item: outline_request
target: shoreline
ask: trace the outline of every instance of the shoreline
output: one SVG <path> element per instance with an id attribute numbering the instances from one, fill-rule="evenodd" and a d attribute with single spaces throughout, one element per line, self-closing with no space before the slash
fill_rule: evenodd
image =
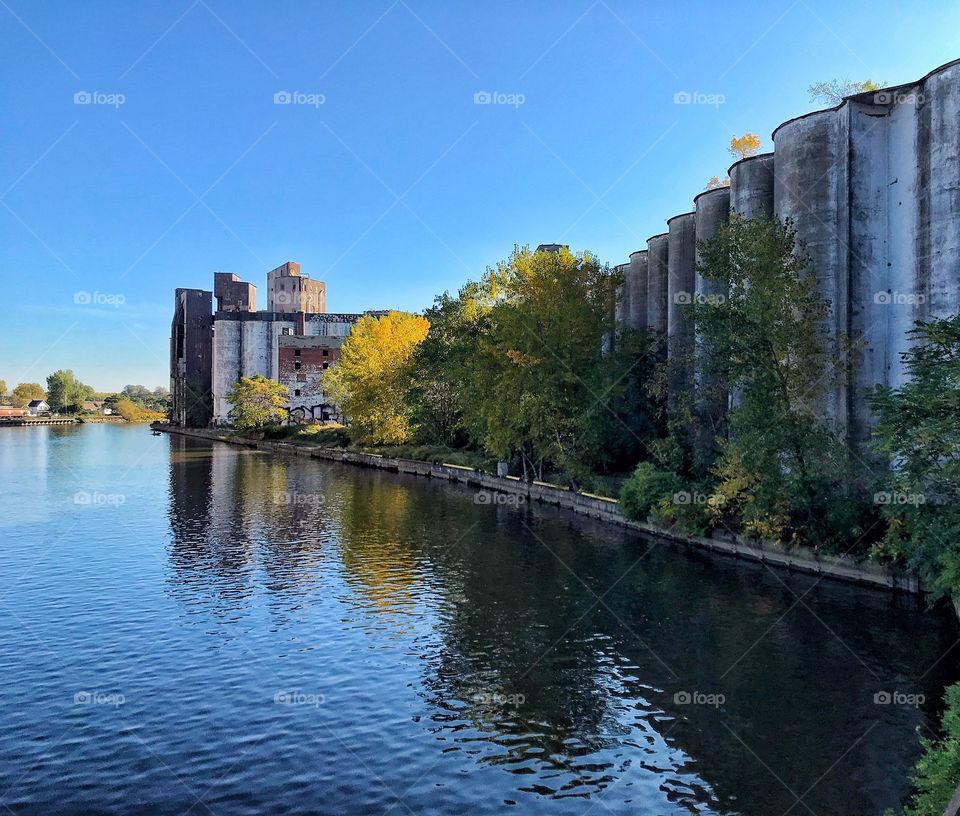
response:
<path id="1" fill-rule="evenodd" d="M 542 482 L 525 483 L 517 477 L 501 477 L 482 473 L 468 467 L 397 458 L 333 448 L 257 439 L 224 430 L 176 427 L 161 423 L 150 423 L 150 429 L 210 441 L 217 441 L 272 453 L 301 456 L 444 480 L 505 495 L 521 496 L 527 501 L 555 506 L 611 524 L 656 537 L 667 542 L 726 555 L 888 592 L 900 592 L 921 597 L 925 594 L 917 576 L 905 570 L 865 560 L 822 554 L 812 548 L 800 546 L 786 547 L 769 542 L 748 541 L 730 536 L 706 537 L 688 536 L 648 523 L 629 520 L 620 513 L 618 500 L 585 493 L 574 493 L 566 488 Z"/>

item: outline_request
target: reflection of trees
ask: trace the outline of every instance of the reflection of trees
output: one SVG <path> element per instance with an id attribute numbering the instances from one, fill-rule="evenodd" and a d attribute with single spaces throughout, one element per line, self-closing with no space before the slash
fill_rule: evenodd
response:
<path id="1" fill-rule="evenodd" d="M 649 545 L 625 533 L 558 512 L 474 505 L 470 492 L 423 480 L 210 446 L 171 435 L 170 503 L 172 590 L 185 604 L 201 604 L 231 621 L 253 593 L 264 589 L 273 614 L 286 614 L 322 581 L 370 630 L 385 630 L 421 659 L 430 730 L 442 746 L 517 775 L 517 787 L 547 795 L 581 797 L 618 784 L 608 804 L 630 795 L 619 788 L 628 778 L 644 791 L 635 800 L 646 805 L 649 797 L 743 813 L 784 812 L 795 800 L 756 757 L 799 794 L 816 813 L 880 812 L 904 794 L 905 772 L 917 754 L 913 729 L 924 719 L 916 709 L 873 706 L 873 694 L 880 690 L 923 693 L 933 702 L 952 675 L 951 658 L 920 678 L 946 649 L 950 633 L 883 596 L 824 582 L 804 596 L 814 580 L 660 544 L 640 560 Z M 723 707 L 681 704 L 673 695 L 680 691 L 725 695 Z M 818 780 L 850 748 L 836 768 Z"/>
<path id="2" fill-rule="evenodd" d="M 801 794 L 817 783 L 805 799 L 817 813 L 848 813 L 851 792 L 867 812 L 880 812 L 905 794 L 906 777 L 889 769 L 908 769 L 917 753 L 912 731 L 923 719 L 913 708 L 876 710 L 872 694 L 887 687 L 936 697 L 946 678 L 920 677 L 949 644 L 914 612 L 897 609 L 885 595 L 822 582 L 803 601 L 812 611 L 794 603 L 816 579 L 772 573 L 764 566 L 730 562 L 661 545 L 633 567 L 648 545 L 592 523 L 543 510 L 521 523 L 521 514 L 480 508 L 481 523 L 438 571 L 450 597 L 440 617 L 443 644 L 426 682 L 438 711 L 433 720 L 462 748 L 480 749 L 482 761 L 504 764 L 510 771 L 537 774 L 530 790 L 572 792 L 601 788 L 636 762 L 654 774 L 671 768 L 668 799 L 710 802 L 713 796 L 699 782 L 707 779 L 715 795 L 714 806 L 750 813 L 787 810 L 796 800 L 749 751 L 761 757 L 791 788 Z M 673 696 L 680 691 L 725 695 L 723 707 L 683 704 Z M 478 704 L 489 691 L 526 697 L 517 707 Z M 464 502 L 457 514 L 461 529 L 477 517 Z M 872 732 L 851 750 L 833 772 L 818 780 L 879 719 Z"/>
<path id="3" fill-rule="evenodd" d="M 359 598 L 362 610 L 390 618 L 413 613 L 424 578 L 422 548 L 430 537 L 427 531 L 431 523 L 431 514 L 422 494 L 396 478 L 368 472 L 347 475 L 337 470 L 336 487 L 336 512 L 344 581 L 355 595 L 341 598 L 346 603 L 355 603 Z M 404 630 L 404 623 L 395 620 L 392 626 Z"/>

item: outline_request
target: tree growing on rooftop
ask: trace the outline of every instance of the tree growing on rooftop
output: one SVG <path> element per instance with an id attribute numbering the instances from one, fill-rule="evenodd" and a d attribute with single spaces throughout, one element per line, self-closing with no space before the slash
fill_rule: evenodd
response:
<path id="1" fill-rule="evenodd" d="M 845 97 L 861 93 L 880 90 L 882 85 L 870 79 L 859 81 L 833 79 L 829 81 L 824 81 L 811 84 L 808 88 L 811 102 L 821 101 L 831 105 L 838 105 Z"/>
<path id="2" fill-rule="evenodd" d="M 731 155 L 737 160 L 749 157 L 758 153 L 762 144 L 761 139 L 755 134 L 749 132 L 740 137 L 734 136 L 731 138 L 730 145 L 728 149 Z"/>

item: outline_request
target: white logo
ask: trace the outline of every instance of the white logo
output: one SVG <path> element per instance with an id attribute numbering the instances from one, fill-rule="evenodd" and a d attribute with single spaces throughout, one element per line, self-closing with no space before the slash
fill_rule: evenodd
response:
<path id="1" fill-rule="evenodd" d="M 484 91 L 476 91 L 473 96 L 474 104 L 481 105 L 502 105 L 511 106 L 518 108 L 525 103 L 526 99 L 525 95 L 521 93 L 508 93 L 497 91 Z"/>
<path id="2" fill-rule="evenodd" d="M 118 308 L 125 303 L 125 296 L 122 294 L 110 294 L 97 292 L 79 291 L 74 293 L 73 300 L 75 305 L 106 305 Z"/>
<path id="3" fill-rule="evenodd" d="M 685 90 L 676 92 L 673 96 L 674 104 L 683 105 L 705 105 L 717 107 L 725 103 L 725 95 L 721 94 L 710 94 L 699 91 L 688 91 Z"/>
<path id="4" fill-rule="evenodd" d="M 274 104 L 281 105 L 299 105 L 310 106 L 317 108 L 325 103 L 326 99 L 325 95 L 320 93 L 307 93 L 299 91 L 279 91 L 274 93 L 273 98 Z"/>
<path id="5" fill-rule="evenodd" d="M 126 102 L 125 94 L 115 93 L 105 93 L 98 91 L 78 91 L 73 96 L 74 104 L 81 105 L 102 105 L 111 106 L 117 109 Z"/>

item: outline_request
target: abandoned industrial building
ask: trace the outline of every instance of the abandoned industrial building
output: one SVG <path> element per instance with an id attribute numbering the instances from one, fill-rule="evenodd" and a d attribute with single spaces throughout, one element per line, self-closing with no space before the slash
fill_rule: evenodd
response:
<path id="1" fill-rule="evenodd" d="M 256 287 L 227 272 L 214 273 L 214 290 L 177 289 L 171 333 L 171 372 L 172 422 L 187 426 L 221 425 L 229 422 L 228 392 L 240 378 L 259 374 L 282 383 L 288 390 L 287 416 L 292 421 L 326 421 L 339 418 L 336 407 L 323 396 L 322 373 L 338 359 L 341 343 L 361 314 L 326 314 L 326 285 L 301 274 L 299 264 L 289 261 L 267 273 L 267 310 L 256 310 Z"/>
<path id="2" fill-rule="evenodd" d="M 666 232 L 653 236 L 620 267 L 625 281 L 616 316 L 626 326 L 665 334 L 668 359 L 693 360 L 694 335 L 684 318 L 683 304 L 699 298 L 724 294 L 696 272 L 697 242 L 711 239 L 733 212 L 746 218 L 764 215 L 792 221 L 822 298 L 829 302 L 828 331 L 834 359 L 842 360 L 841 382 L 817 405 L 821 413 L 851 443 L 864 443 L 873 423 L 864 394 L 875 385 L 898 387 L 905 377 L 902 355 L 910 347 L 910 330 L 917 321 L 950 317 L 960 313 L 960 61 L 952 61 L 913 83 L 847 97 L 838 106 L 793 118 L 773 130 L 774 152 L 742 159 L 729 168 L 729 186 L 702 192 L 693 199 L 693 210 L 668 219 Z M 717 406 L 700 406 L 702 411 L 723 410 Z"/>
<path id="3" fill-rule="evenodd" d="M 703 191 L 693 199 L 693 210 L 667 219 L 667 230 L 652 237 L 620 267 L 625 280 L 616 307 L 616 320 L 624 326 L 665 335 L 667 361 L 696 360 L 694 327 L 688 325 L 683 306 L 697 298 L 725 295 L 697 272 L 697 243 L 712 238 L 732 213 L 747 218 L 764 215 L 792 222 L 822 297 L 829 302 L 828 331 L 834 359 L 841 360 L 843 374 L 816 407 L 854 445 L 867 440 L 873 422 L 864 394 L 875 385 L 899 386 L 905 378 L 902 355 L 911 345 L 910 331 L 917 321 L 954 316 L 960 312 L 960 61 L 953 61 L 913 83 L 848 97 L 835 107 L 803 115 L 781 124 L 773 133 L 775 151 L 742 159 L 729 168 L 729 186 Z M 227 392 L 240 377 L 261 373 L 290 388 L 289 416 L 298 420 L 325 420 L 338 414 L 324 398 L 319 380 L 324 367 L 335 364 L 342 341 L 360 314 L 326 314 L 324 284 L 302 276 L 297 264 L 290 262 L 268 273 L 268 310 L 256 312 L 255 288 L 224 272 L 215 275 L 216 312 L 209 291 L 177 289 L 171 341 L 171 386 L 174 422 L 190 425 L 228 422 Z M 695 370 L 671 379 L 671 387 L 688 389 L 703 377 Z M 722 404 L 700 405 L 699 410 L 715 416 L 728 408 L 726 396 Z M 539 247 L 558 252 L 559 243 Z"/>

